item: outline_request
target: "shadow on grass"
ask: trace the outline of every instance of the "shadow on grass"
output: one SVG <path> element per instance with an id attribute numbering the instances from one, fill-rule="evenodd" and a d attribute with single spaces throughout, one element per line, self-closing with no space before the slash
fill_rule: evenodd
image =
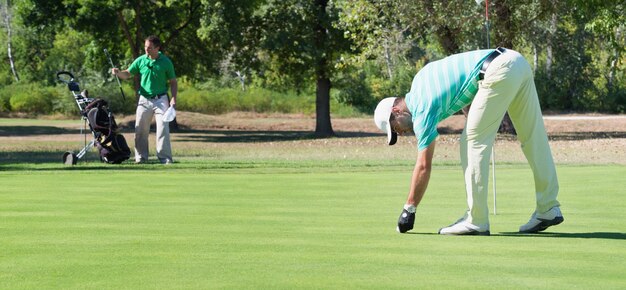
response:
<path id="1" fill-rule="evenodd" d="M 245 143 L 266 142 L 289 141 L 305 140 L 324 139 L 315 136 L 313 132 L 309 131 L 254 131 L 232 130 L 179 130 L 175 133 L 177 137 L 176 142 L 203 142 L 226 143 Z M 336 132 L 335 138 L 358 138 L 379 136 L 381 137 L 385 135 L 381 133 L 353 132 Z"/>
<path id="2" fill-rule="evenodd" d="M 611 139 L 626 138 L 626 131 L 608 131 L 606 132 L 559 132 L 549 133 L 548 136 L 550 141 L 577 141 L 582 140 L 605 139 Z M 462 130 L 452 128 L 444 126 L 438 128 L 438 132 L 443 135 L 446 134 L 461 134 Z M 499 139 L 512 140 L 517 140 L 517 136 L 510 134 L 500 134 L 499 132 L 498 137 Z"/>
<path id="3" fill-rule="evenodd" d="M 95 154 L 86 156 L 84 159 L 78 160 L 78 164 L 73 166 L 69 165 L 64 165 L 62 159 L 62 155 L 52 152 L 45 156 L 40 153 L 24 152 L 23 155 L 13 153 L 9 160 L 4 159 L 4 153 L 0 153 L 0 160 L 3 160 L 0 164 L 0 171 L 75 171 L 105 171 L 112 170 L 117 171 L 121 170 L 125 171 L 146 170 L 160 170 L 166 168 L 171 169 L 175 168 L 168 165 L 164 165 L 156 160 L 141 164 L 134 164 L 132 158 L 120 164 L 110 164 L 101 162 Z"/>
<path id="4" fill-rule="evenodd" d="M 599 232 L 577 233 L 568 233 L 546 232 L 542 232 L 531 234 L 527 234 L 516 232 L 503 232 L 501 233 L 492 233 L 491 236 L 514 237 L 528 238 L 535 237 L 563 238 L 593 239 L 607 239 L 622 240 L 626 240 L 626 233 L 614 232 Z M 404 234 L 421 235 L 438 235 L 438 233 L 408 232 Z"/>
<path id="5" fill-rule="evenodd" d="M 542 232 L 531 234 L 526 234 L 515 232 L 505 232 L 501 233 L 492 234 L 492 236 L 497 236 L 520 237 L 540 237 L 563 238 L 568 238 L 591 239 L 607 239 L 626 240 L 626 233 L 614 232 L 598 232 L 576 233 L 547 232 Z"/>
<path id="6" fill-rule="evenodd" d="M 0 136 L 4 137 L 13 136 L 20 136 L 43 135 L 49 135 L 72 134 L 80 134 L 81 130 L 79 129 L 72 129 L 50 126 L 0 126 Z"/>
<path id="7" fill-rule="evenodd" d="M 56 163 L 63 164 L 63 152 L 39 152 L 23 151 L 21 152 L 0 152 L 0 158 L 2 164 L 21 163 Z"/>

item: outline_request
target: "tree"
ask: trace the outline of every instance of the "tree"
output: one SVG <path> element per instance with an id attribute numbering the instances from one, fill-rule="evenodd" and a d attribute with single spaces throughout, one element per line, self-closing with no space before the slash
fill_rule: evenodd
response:
<path id="1" fill-rule="evenodd" d="M 163 43 L 161 48 L 175 63 L 177 74 L 181 75 L 190 74 L 201 65 L 206 63 L 206 59 L 190 58 L 202 51 L 203 44 L 196 36 L 196 31 L 199 27 L 200 13 L 202 6 L 199 0 L 165 1 L 137 0 L 108 0 L 104 6 L 102 1 L 88 0 L 74 0 L 70 5 L 66 0 L 65 5 L 76 8 L 76 17 L 67 20 L 74 27 L 82 31 L 88 32 L 101 41 L 101 46 L 113 46 L 112 52 L 126 50 L 132 59 L 139 57 L 143 52 L 144 39 L 150 35 L 156 35 L 160 37 Z M 139 78 L 135 77 L 135 89 L 139 88 Z M 178 39 L 184 39 L 184 45 L 177 45 Z M 111 25 L 112 21 L 117 25 Z"/>
<path id="2" fill-rule="evenodd" d="M 250 75 L 254 71 L 259 69 L 260 63 L 258 56 L 261 51 L 260 42 L 263 37 L 262 24 L 263 19 L 259 16 L 264 0 L 232 0 L 228 1 L 210 0 L 204 0 L 203 12 L 200 19 L 200 26 L 197 32 L 197 36 L 202 39 L 214 59 L 223 61 L 221 67 L 217 72 L 223 74 L 222 77 L 231 78 L 236 76 L 245 86 L 245 80 L 241 76 Z"/>
<path id="3" fill-rule="evenodd" d="M 103 48 L 108 48 L 114 59 L 124 60 L 127 64 L 142 53 L 144 39 L 149 35 L 157 35 L 162 39 L 163 45 L 162 49 L 173 59 L 176 66 L 177 74 L 182 75 L 201 75 L 213 65 L 211 54 L 205 52 L 205 44 L 197 37 L 196 32 L 200 25 L 200 17 L 203 6 L 200 0 L 160 1 L 146 0 L 108 0 L 104 1 L 94 0 L 23 0 L 21 4 L 21 13 L 27 27 L 46 27 L 50 29 L 49 36 L 52 40 L 59 31 L 70 29 L 84 33 L 86 37 L 91 39 L 101 52 Z M 106 58 L 102 52 L 99 59 L 102 74 L 107 73 L 108 67 Z M 191 57 L 205 54 L 206 58 Z"/>
<path id="4" fill-rule="evenodd" d="M 8 56 L 11 69 L 14 79 L 17 83 L 20 79 L 15 66 L 15 62 L 12 51 L 12 8 L 10 0 L 6 0 L 4 5 L 0 6 L 0 16 L 2 16 L 2 23 L 5 28 L 7 32 L 7 56 Z"/>
<path id="5" fill-rule="evenodd" d="M 575 4 L 579 5 L 586 15 L 591 15 L 591 20 L 586 23 L 585 29 L 591 32 L 600 39 L 599 48 L 602 51 L 607 51 L 606 62 L 609 69 L 604 75 L 606 82 L 607 99 L 603 104 L 608 108 L 612 108 L 618 112 L 626 110 L 626 85 L 623 76 L 620 81 L 619 75 L 624 75 L 623 59 L 626 52 L 626 4 L 623 3 L 617 4 L 610 1 L 586 1 L 574 0 Z"/>
<path id="6" fill-rule="evenodd" d="M 344 34 L 333 24 L 338 22 L 338 16 L 339 12 L 336 6 L 327 0 L 308 1 L 304 0 L 270 0 L 264 7 L 263 37 L 261 44 L 269 55 L 270 67 L 296 87 L 300 87 L 312 80 L 315 84 L 316 90 L 316 120 L 315 137 L 326 137 L 335 136 L 332 128 L 330 112 L 330 92 L 332 85 L 332 78 L 335 71 L 334 64 L 342 53 L 350 50 L 350 42 L 344 38 Z"/>

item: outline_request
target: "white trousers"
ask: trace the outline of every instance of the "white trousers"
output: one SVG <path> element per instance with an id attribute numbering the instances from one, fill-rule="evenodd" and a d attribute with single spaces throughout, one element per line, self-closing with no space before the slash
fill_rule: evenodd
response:
<path id="1" fill-rule="evenodd" d="M 536 212 L 542 213 L 559 204 L 556 198 L 559 190 L 556 170 L 548 141 L 533 77 L 531 67 L 521 54 L 512 50 L 507 50 L 507 52 L 495 58 L 485 72 L 484 79 L 479 85 L 479 89 L 471 105 L 465 127 L 461 136 L 461 164 L 464 172 L 466 187 L 468 209 L 466 220 L 474 225 L 489 228 L 488 190 L 490 154 L 496 137 L 497 131 L 507 110 L 515 127 L 521 147 L 533 173 L 535 186 L 536 202 Z"/>
<path id="2" fill-rule="evenodd" d="M 158 98 L 150 99 L 140 96 L 136 111 L 135 136 L 135 161 L 140 162 L 147 161 L 149 154 L 149 135 L 151 122 L 154 115 L 156 125 L 156 154 L 158 159 L 163 163 L 168 161 L 172 162 L 172 158 L 169 129 L 169 123 L 163 121 L 163 114 L 169 107 L 169 101 L 166 94 Z"/>

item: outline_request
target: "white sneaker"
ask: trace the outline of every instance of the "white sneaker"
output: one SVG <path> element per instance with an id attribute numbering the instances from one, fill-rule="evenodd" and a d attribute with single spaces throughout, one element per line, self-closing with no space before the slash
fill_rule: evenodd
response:
<path id="1" fill-rule="evenodd" d="M 548 212 L 540 214 L 533 213 L 528 223 L 520 227 L 519 232 L 522 233 L 534 233 L 546 230 L 548 227 L 560 224 L 564 221 L 562 214 L 559 207 L 552 207 Z"/>
<path id="2" fill-rule="evenodd" d="M 488 227 L 486 229 L 472 224 L 462 219 L 451 225 L 447 227 L 439 229 L 439 234 L 446 235 L 478 235 L 489 236 L 490 234 Z"/>

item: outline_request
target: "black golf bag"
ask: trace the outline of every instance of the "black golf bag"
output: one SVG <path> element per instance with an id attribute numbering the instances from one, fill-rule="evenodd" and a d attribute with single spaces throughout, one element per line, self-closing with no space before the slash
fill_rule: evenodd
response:
<path id="1" fill-rule="evenodd" d="M 81 92 L 78 84 L 71 73 L 63 71 L 57 73 L 57 78 L 62 82 L 67 84 L 69 89 L 72 93 L 80 111 L 82 117 L 88 125 L 93 136 L 93 140 L 87 144 L 78 154 L 68 151 L 63 156 L 63 162 L 68 165 L 72 165 L 76 164 L 77 160 L 83 157 L 92 146 L 97 148 L 102 162 L 117 164 L 129 159 L 131 152 L 123 135 L 118 132 L 118 127 L 113 115 L 108 108 L 108 104 L 105 100 L 97 98 L 90 98 L 86 90 Z"/>
<path id="2" fill-rule="evenodd" d="M 94 146 L 99 150 L 100 156 L 103 161 L 108 163 L 117 164 L 129 159 L 131 151 L 123 135 L 118 133 L 118 127 L 114 117 L 108 109 L 108 103 L 102 99 L 94 99 L 82 110 L 81 114 L 86 118 L 95 138 Z"/>

